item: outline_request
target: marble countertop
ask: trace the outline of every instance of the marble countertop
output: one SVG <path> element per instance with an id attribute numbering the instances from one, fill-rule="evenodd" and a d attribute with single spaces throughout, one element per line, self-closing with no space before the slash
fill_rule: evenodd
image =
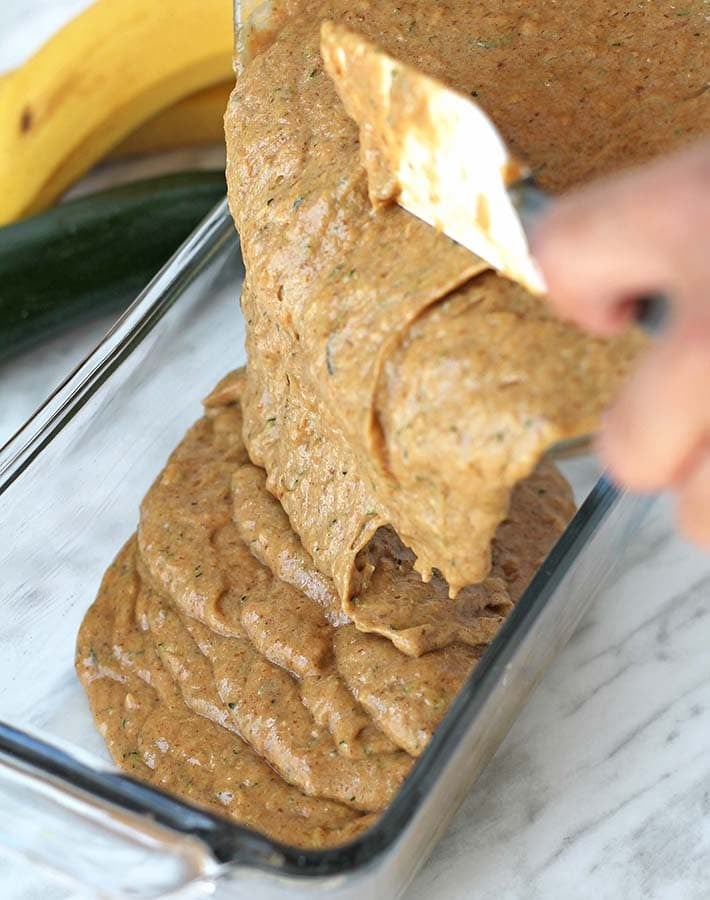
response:
<path id="1" fill-rule="evenodd" d="M 673 530 L 671 504 L 662 498 L 653 508 L 612 583 L 608 585 L 542 683 L 458 813 L 451 827 L 406 894 L 407 900 L 470 900 L 560 898 L 646 900 L 691 900 L 710 897 L 710 609 L 710 557 L 690 548 Z M 101 319 L 0 366 L 0 444 L 8 437 L 104 333 L 110 322 Z M 6 0 L 0 7 L 0 71 L 17 62 L 65 18 L 87 4 L 86 0 Z M 56 900 L 69 896 L 64 889 L 38 886 L 22 895 Z"/>

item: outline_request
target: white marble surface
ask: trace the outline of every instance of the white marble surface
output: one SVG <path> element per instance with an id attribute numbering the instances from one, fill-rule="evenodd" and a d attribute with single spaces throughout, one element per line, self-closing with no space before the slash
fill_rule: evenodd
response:
<path id="1" fill-rule="evenodd" d="M 605 591 L 524 711 L 411 890 L 408 899 L 441 898 L 623 898 L 627 900 L 710 897 L 710 761 L 707 750 L 710 720 L 710 560 L 687 546 L 672 532 L 668 504 L 658 503 L 622 566 L 622 574 Z"/>
<path id="2" fill-rule="evenodd" d="M 673 531 L 669 503 L 657 503 L 613 584 L 609 585 L 514 726 L 497 755 L 471 793 L 448 832 L 407 893 L 407 900 L 587 898 L 637 900 L 696 900 L 710 895 L 710 558 L 690 548 Z M 76 331 L 0 367 L 0 443 L 10 434 L 108 327 L 105 319 Z M 81 7 L 86 0 L 4 0 L 0 5 L 0 70 L 14 64 L 67 15 Z M 23 896 L 59 900 L 67 891 L 32 880 Z"/>

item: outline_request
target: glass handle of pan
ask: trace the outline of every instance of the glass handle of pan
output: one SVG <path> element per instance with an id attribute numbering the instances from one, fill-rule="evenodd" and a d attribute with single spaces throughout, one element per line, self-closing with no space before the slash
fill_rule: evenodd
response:
<path id="1" fill-rule="evenodd" d="M 58 879 L 94 896 L 130 897 L 134 900 L 151 900 L 186 889 L 210 891 L 214 886 L 222 868 L 207 843 L 186 829 L 176 830 L 161 811 L 180 804 L 145 786 L 105 767 L 85 754 L 82 760 L 58 745 L 45 742 L 42 738 L 0 722 L 0 854 L 16 859 L 31 882 L 41 880 L 49 886 Z M 156 815 L 145 815 L 138 810 L 142 797 L 157 798 Z M 200 812 L 189 808 L 188 812 L 199 825 Z"/>

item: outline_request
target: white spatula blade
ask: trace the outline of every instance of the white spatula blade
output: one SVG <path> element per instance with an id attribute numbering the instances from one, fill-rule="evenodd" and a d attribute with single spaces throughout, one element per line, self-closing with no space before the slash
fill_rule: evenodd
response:
<path id="1" fill-rule="evenodd" d="M 363 160 L 370 171 L 369 159 L 382 179 L 383 165 L 394 184 L 393 198 L 408 211 L 438 229 L 489 263 L 492 267 L 536 293 L 544 292 L 544 279 L 531 256 L 521 221 L 508 193 L 508 186 L 527 172 L 512 156 L 491 120 L 471 98 L 457 92 L 417 70 L 398 61 L 356 33 L 328 23 L 323 29 L 322 50 L 325 64 L 350 114 L 356 119 L 369 149 Z"/>

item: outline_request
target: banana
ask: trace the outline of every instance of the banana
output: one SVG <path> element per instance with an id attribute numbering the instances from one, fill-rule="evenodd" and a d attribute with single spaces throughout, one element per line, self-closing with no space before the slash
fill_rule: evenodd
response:
<path id="1" fill-rule="evenodd" d="M 51 38 L 37 53 L 0 83 L 0 225 L 34 213 L 50 204 L 97 161 L 145 121 L 185 96 L 232 78 L 232 16 L 230 0 L 181 0 L 175 3 L 134 0 L 98 0 Z"/>
<path id="2" fill-rule="evenodd" d="M 108 159 L 117 159 L 173 149 L 222 142 L 224 138 L 223 118 L 233 83 L 229 81 L 210 87 L 184 98 L 172 106 L 160 112 L 140 126 L 109 152 Z"/>
<path id="3" fill-rule="evenodd" d="M 223 142 L 224 136 L 223 117 L 233 85 L 232 79 L 207 88 L 185 97 L 141 124 L 107 154 L 106 159 L 114 160 L 184 147 L 192 147 Z M 0 88 L 8 75 L 0 75 Z"/>

